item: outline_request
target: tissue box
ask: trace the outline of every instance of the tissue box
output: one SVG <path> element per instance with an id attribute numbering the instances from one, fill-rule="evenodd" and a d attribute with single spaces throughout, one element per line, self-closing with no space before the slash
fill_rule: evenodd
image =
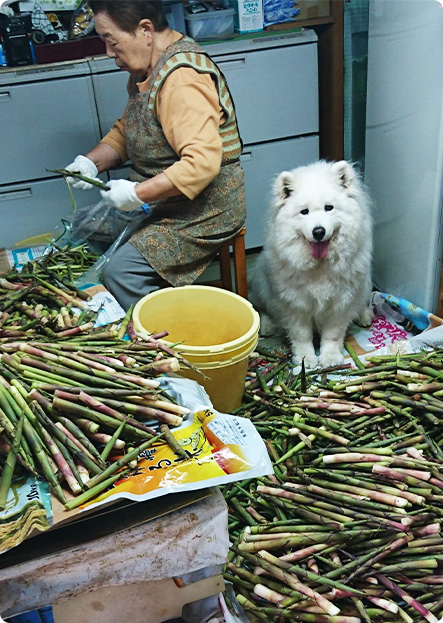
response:
<path id="1" fill-rule="evenodd" d="M 262 0 L 229 0 L 230 6 L 234 8 L 236 12 L 234 23 L 235 23 L 235 31 L 243 33 L 259 31 L 263 30 L 263 9 Z"/>

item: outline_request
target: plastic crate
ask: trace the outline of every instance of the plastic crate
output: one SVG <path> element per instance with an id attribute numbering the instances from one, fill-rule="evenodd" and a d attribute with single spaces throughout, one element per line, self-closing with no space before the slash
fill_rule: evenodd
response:
<path id="1" fill-rule="evenodd" d="M 195 40 L 206 40 L 232 34 L 234 31 L 234 21 L 235 9 L 223 4 L 204 2 L 199 2 L 185 6 L 185 21 L 187 34 Z"/>

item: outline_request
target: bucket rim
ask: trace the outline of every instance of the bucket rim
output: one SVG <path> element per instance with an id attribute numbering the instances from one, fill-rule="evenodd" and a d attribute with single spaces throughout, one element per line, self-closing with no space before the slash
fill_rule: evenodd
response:
<path id="1" fill-rule="evenodd" d="M 179 354 L 185 358 L 188 353 L 192 356 L 192 363 L 200 369 L 202 370 L 207 369 L 215 369 L 227 367 L 234 365 L 249 357 L 256 347 L 258 343 L 259 336 L 257 335 L 254 339 L 242 352 L 227 359 L 222 359 L 224 360 L 217 359 L 206 361 L 199 361 L 197 352 L 187 353 L 180 351 L 180 347 L 175 347 Z M 163 340 L 158 340 L 161 341 L 166 344 Z"/>
<path id="2" fill-rule="evenodd" d="M 223 293 L 237 300 L 249 308 L 252 315 L 252 323 L 250 329 L 240 337 L 230 341 L 209 346 L 186 345 L 185 343 L 181 343 L 173 348 L 180 349 L 181 354 L 195 354 L 195 356 L 207 354 L 214 355 L 221 352 L 225 352 L 233 349 L 234 345 L 238 347 L 246 346 L 252 340 L 255 342 L 251 350 L 251 353 L 257 342 L 254 337 L 258 336 L 260 324 L 260 317 L 258 313 L 248 300 L 233 292 L 212 286 L 192 284 L 188 285 L 175 287 L 161 288 L 150 293 L 141 298 L 136 304 L 133 311 L 134 324 L 137 319 L 138 327 L 133 326 L 137 333 L 148 336 L 152 334 L 142 327 L 138 318 L 139 310 L 148 298 L 153 298 L 167 291 L 171 292 L 181 289 L 207 291 Z M 165 339 L 158 340 L 170 348 L 177 342 L 171 342 Z"/>

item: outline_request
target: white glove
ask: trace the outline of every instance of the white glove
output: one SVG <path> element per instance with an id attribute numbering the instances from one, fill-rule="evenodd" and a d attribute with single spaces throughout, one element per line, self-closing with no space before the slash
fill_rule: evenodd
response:
<path id="1" fill-rule="evenodd" d="M 119 179 L 121 180 L 112 180 L 106 183 L 110 187 L 110 191 L 101 190 L 100 193 L 107 206 L 116 208 L 125 211 L 130 211 L 141 207 L 144 203 L 137 195 L 135 189 L 138 184 L 135 182 Z"/>
<path id="2" fill-rule="evenodd" d="M 76 172 L 92 179 L 96 179 L 98 172 L 97 168 L 93 161 L 82 155 L 78 155 L 73 162 L 65 168 L 66 170 Z M 93 186 L 87 182 L 73 177 L 67 177 L 66 179 L 73 188 L 81 190 L 89 190 L 93 188 Z"/>

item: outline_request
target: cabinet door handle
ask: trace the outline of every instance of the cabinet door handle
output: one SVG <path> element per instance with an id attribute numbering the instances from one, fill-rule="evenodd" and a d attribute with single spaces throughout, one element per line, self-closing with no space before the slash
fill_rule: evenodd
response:
<path id="1" fill-rule="evenodd" d="M 14 190 L 0 192 L 0 201 L 8 201 L 17 199 L 21 199 L 28 198 L 32 196 L 32 189 L 30 187 Z"/>
<path id="2" fill-rule="evenodd" d="M 240 162 L 251 161 L 252 159 L 252 152 L 248 151 L 249 152 L 243 152 L 240 156 Z"/>
<path id="3" fill-rule="evenodd" d="M 11 95 L 10 91 L 3 91 L 5 92 L 0 92 L 0 103 L 2 102 L 6 102 L 11 100 Z"/>
<path id="4" fill-rule="evenodd" d="M 246 67 L 246 60 L 245 56 L 240 58 L 225 60 L 217 60 L 217 65 L 224 71 L 226 70 L 243 69 Z"/>

